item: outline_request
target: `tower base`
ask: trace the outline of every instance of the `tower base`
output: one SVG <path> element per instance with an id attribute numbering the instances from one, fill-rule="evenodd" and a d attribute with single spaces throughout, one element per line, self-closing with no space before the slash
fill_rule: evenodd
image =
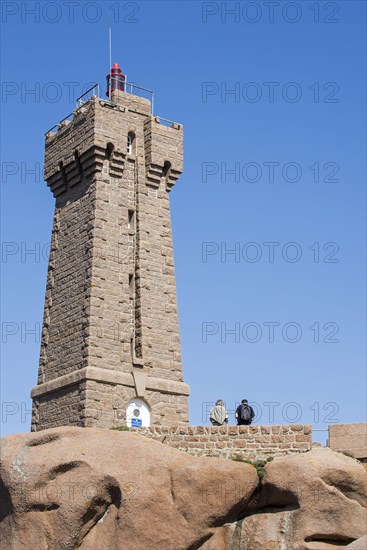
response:
<path id="1" fill-rule="evenodd" d="M 189 420 L 188 415 L 188 406 L 189 386 L 181 382 L 151 377 L 141 369 L 133 371 L 129 374 L 95 367 L 88 367 L 57 378 L 34 387 L 31 394 L 33 400 L 32 431 L 40 431 L 45 429 L 68 425 L 72 426 L 108 428 L 127 425 L 129 420 L 126 413 L 130 402 L 139 398 L 147 403 L 150 410 L 150 424 L 167 426 L 174 425 L 187 425 Z"/>

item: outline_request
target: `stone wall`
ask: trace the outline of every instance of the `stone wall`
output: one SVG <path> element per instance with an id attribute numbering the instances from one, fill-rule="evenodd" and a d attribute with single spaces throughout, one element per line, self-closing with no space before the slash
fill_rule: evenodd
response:
<path id="1" fill-rule="evenodd" d="M 329 434 L 328 445 L 332 450 L 336 451 L 349 452 L 357 459 L 364 463 L 367 468 L 367 423 L 355 423 L 351 424 L 345 424 L 329 425 Z"/>
<path id="2" fill-rule="evenodd" d="M 55 394 L 51 393 L 45 395 L 41 395 L 34 399 L 32 415 L 32 424 L 37 425 L 39 430 L 49 428 L 53 428 L 65 425 L 83 426 L 82 420 L 85 408 L 86 383 L 82 383 L 69 386 L 61 389 Z"/>
<path id="3" fill-rule="evenodd" d="M 87 350 L 84 336 L 87 326 L 87 311 L 89 307 L 89 297 L 88 284 L 90 280 L 89 272 L 91 267 L 90 254 L 91 243 L 89 225 L 95 216 L 91 205 L 94 199 L 95 191 L 95 182 L 90 183 L 84 182 L 80 186 L 71 188 L 66 198 L 63 194 L 58 197 L 55 210 L 46 291 L 38 384 L 45 383 L 59 376 L 64 375 L 87 366 Z"/>
<path id="4" fill-rule="evenodd" d="M 312 449 L 312 425 L 259 426 L 253 425 L 251 426 L 222 426 L 218 427 L 206 426 L 173 427 L 155 426 L 134 430 L 136 432 L 193 455 L 198 456 L 210 456 L 227 458 L 258 459 L 308 451 Z"/>

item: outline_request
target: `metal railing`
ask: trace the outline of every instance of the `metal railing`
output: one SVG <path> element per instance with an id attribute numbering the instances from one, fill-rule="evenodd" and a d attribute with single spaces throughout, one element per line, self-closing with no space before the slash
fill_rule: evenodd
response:
<path id="1" fill-rule="evenodd" d="M 56 129 L 56 131 L 58 131 L 65 121 L 69 120 L 70 123 L 74 116 L 75 112 L 71 113 L 62 119 L 59 123 L 55 125 L 46 132 L 45 135 L 49 134 L 51 132 Z M 72 118 L 71 119 L 71 120 L 68 119 Z"/>
<path id="2" fill-rule="evenodd" d="M 122 91 L 149 100 L 150 104 L 150 113 L 156 118 L 158 122 L 166 126 L 171 126 L 179 123 L 154 115 L 154 91 L 131 82 L 121 81 L 124 89 Z M 55 128 L 57 132 L 64 122 L 75 117 L 75 112 L 91 99 L 96 98 L 102 99 L 101 94 L 101 87 L 99 83 L 97 83 L 92 86 L 76 100 L 76 108 L 74 112 L 69 114 L 47 131 L 45 134 L 46 135 L 55 130 Z M 111 98 L 107 99 L 103 98 L 104 101 L 112 106 L 118 105 L 111 101 Z"/>
<path id="3" fill-rule="evenodd" d="M 107 83 L 107 86 L 110 91 L 117 89 L 123 92 L 138 96 L 143 98 L 149 100 L 151 107 L 151 114 L 155 113 L 154 112 L 154 94 L 153 90 L 140 86 L 133 82 L 127 82 L 123 76 L 110 74 L 110 79 Z M 110 93 L 110 99 L 112 94 Z"/>
<path id="4" fill-rule="evenodd" d="M 175 124 L 179 125 L 180 124 L 176 122 L 168 119 L 166 119 L 156 115 L 153 115 L 156 120 L 160 123 L 161 123 L 166 126 L 171 126 Z"/>
<path id="5" fill-rule="evenodd" d="M 154 112 L 154 91 L 144 87 L 138 85 L 132 82 L 128 82 L 121 80 L 121 84 L 123 88 L 121 91 L 149 100 L 151 107 L 151 114 L 155 113 Z M 76 108 L 80 107 L 90 99 L 93 97 L 101 98 L 101 87 L 97 82 L 76 100 Z M 113 104 L 110 97 L 109 102 Z M 114 76 L 115 80 L 119 80 L 119 79 Z"/>
<path id="6" fill-rule="evenodd" d="M 101 90 L 100 86 L 97 82 L 76 100 L 76 108 L 80 107 L 89 100 L 93 97 L 101 98 Z"/>
<path id="7" fill-rule="evenodd" d="M 151 114 L 155 113 L 154 112 L 154 91 L 143 87 L 138 85 L 134 83 L 126 82 L 124 82 L 125 92 L 149 100 L 151 105 Z"/>

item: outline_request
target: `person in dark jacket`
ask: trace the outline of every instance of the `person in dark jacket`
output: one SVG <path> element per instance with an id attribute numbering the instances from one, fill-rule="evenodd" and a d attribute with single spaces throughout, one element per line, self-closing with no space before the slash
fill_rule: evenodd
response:
<path id="1" fill-rule="evenodd" d="M 244 398 L 241 402 L 241 404 L 237 407 L 236 411 L 235 416 L 237 420 L 237 425 L 250 425 L 252 422 L 255 415 L 253 408 L 248 404 L 248 400 Z"/>

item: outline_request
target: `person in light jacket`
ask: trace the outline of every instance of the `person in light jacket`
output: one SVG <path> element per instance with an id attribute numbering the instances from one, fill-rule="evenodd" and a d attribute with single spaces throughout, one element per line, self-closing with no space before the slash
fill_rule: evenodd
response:
<path id="1" fill-rule="evenodd" d="M 220 400 L 217 400 L 213 409 L 211 410 L 210 415 L 210 419 L 211 423 L 215 426 L 220 426 L 228 423 L 228 414 L 225 408 L 225 406 L 223 400 L 219 399 Z"/>

